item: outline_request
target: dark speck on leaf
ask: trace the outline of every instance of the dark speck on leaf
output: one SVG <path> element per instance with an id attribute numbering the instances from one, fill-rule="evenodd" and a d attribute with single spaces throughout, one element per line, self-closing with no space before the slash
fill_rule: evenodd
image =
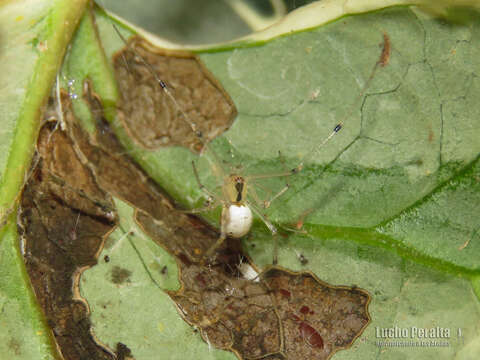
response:
<path id="1" fill-rule="evenodd" d="M 126 282 L 130 276 L 131 276 L 132 272 L 126 269 L 119 267 L 120 266 L 116 266 L 112 268 L 111 277 L 111 281 L 116 284 L 122 284 Z"/>

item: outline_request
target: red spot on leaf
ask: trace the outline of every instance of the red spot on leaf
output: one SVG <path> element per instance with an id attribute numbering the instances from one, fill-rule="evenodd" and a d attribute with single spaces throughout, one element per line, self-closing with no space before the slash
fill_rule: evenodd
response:
<path id="1" fill-rule="evenodd" d="M 308 307 L 304 305 L 304 306 L 301 307 L 300 312 L 300 313 L 304 314 L 304 315 L 309 313 L 310 311 L 309 307 Z"/>
<path id="2" fill-rule="evenodd" d="M 287 290 L 283 289 L 279 289 L 280 294 L 286 298 L 290 298 L 291 297 L 291 293 Z"/>
<path id="3" fill-rule="evenodd" d="M 307 323 L 303 321 L 302 321 L 299 326 L 300 333 L 302 337 L 307 343 L 313 347 L 323 349 L 324 343 L 323 345 L 323 340 L 319 333 L 311 326 Z"/>

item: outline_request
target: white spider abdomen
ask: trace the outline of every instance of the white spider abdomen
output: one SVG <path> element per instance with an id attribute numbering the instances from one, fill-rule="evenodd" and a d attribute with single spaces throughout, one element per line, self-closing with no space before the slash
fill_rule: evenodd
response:
<path id="1" fill-rule="evenodd" d="M 225 219 L 226 220 L 225 229 L 228 236 L 236 238 L 240 238 L 248 233 L 252 225 L 253 216 L 251 211 L 249 207 L 244 205 L 231 205 L 225 210 L 227 211 Z"/>

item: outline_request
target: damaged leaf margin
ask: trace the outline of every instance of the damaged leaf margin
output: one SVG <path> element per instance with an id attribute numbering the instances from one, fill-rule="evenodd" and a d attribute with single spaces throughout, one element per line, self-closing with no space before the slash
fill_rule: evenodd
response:
<path id="1" fill-rule="evenodd" d="M 311 3 L 298 8 L 269 27 L 238 39 L 224 43 L 212 45 L 180 45 L 154 35 L 106 10 L 105 12 L 109 17 L 126 26 L 135 33 L 141 36 L 157 46 L 168 49 L 184 49 L 204 51 L 208 49 L 213 51 L 246 46 L 256 46 L 282 36 L 286 36 L 295 33 L 309 30 L 347 16 L 356 15 L 396 6 L 417 6 L 426 17 L 448 17 L 450 12 L 457 6 L 461 9 L 466 8 L 479 9 L 474 0 L 467 0 L 460 4 L 450 0 L 437 1 L 434 5 L 431 0 L 357 0 L 353 1 L 345 0 L 324 0 Z"/>

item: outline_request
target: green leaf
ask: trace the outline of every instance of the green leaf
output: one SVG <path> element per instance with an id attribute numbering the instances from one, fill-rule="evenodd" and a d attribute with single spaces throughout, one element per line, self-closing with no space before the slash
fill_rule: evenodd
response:
<path id="1" fill-rule="evenodd" d="M 340 120 L 345 128 L 312 157 L 306 157 L 303 171 L 288 179 L 291 189 L 266 211 L 272 222 L 287 229 L 302 221 L 306 233 L 280 237 L 279 263 L 292 270 L 308 269 L 330 284 L 356 285 L 369 291 L 373 298 L 370 308 L 372 323 L 349 351 L 340 351 L 334 358 L 442 358 L 473 359 L 480 346 L 478 323 L 479 270 L 478 259 L 479 168 L 478 83 L 478 18 L 461 27 L 436 20 L 412 7 L 395 7 L 363 15 L 346 16 L 364 11 L 359 8 L 345 8 L 336 1 L 314 4 L 288 16 L 282 23 L 234 43 L 194 50 L 236 103 L 239 114 L 230 130 L 212 143 L 213 150 L 229 163 L 242 165 L 242 173 L 255 174 L 277 173 L 296 166 L 312 149 L 324 140 Z M 111 247 L 124 254 L 121 261 L 134 276 L 126 284 L 112 285 L 110 264 L 94 267 L 83 276 L 82 291 L 94 310 L 92 317 L 96 336 L 113 348 L 121 336 L 138 358 L 167 353 L 172 358 L 184 358 L 193 352 L 197 358 L 234 359 L 233 354 L 211 349 L 183 322 L 164 291 L 175 288 L 173 260 L 145 237 L 120 241 L 133 224 L 128 206 L 118 203 L 122 227 L 111 235 Z M 202 182 L 211 190 L 224 179 L 216 179 L 206 159 L 181 148 L 146 150 L 138 146 L 127 134 L 112 112 L 119 94 L 107 59 L 124 44 L 112 28 L 109 16 L 97 9 L 94 24 L 89 16 L 83 20 L 63 70 L 63 87 L 79 96 L 84 78 L 90 78 L 106 109 L 106 116 L 130 155 L 182 205 L 199 208 L 204 198 L 192 173 L 191 160 L 196 160 Z M 32 62 L 28 67 L 19 61 L 7 61 L 23 69 L 9 68 L 0 80 L 11 100 L 4 108 L 6 129 L 12 129 L 2 141 L 0 204 L 2 218 L 8 215 L 22 185 L 36 136 L 40 105 L 45 102 L 69 35 L 59 44 L 49 42 L 48 71 L 39 71 L 41 60 L 17 50 L 18 59 Z M 439 327 L 450 330 L 449 346 L 379 348 L 375 328 Z M 29 298 L 13 222 L 0 233 L 5 250 L 0 260 L 2 275 L 17 271 L 25 298 Z M 243 242 L 257 266 L 271 264 L 273 242 L 260 219 L 256 221 L 252 235 Z M 384 32 L 392 42 L 388 66 L 378 69 L 361 102 L 355 102 L 380 55 Z M 258 191 L 262 199 L 284 187 L 285 178 L 266 179 Z M 73 104 L 86 129 L 93 133 L 95 124 L 80 98 Z M 16 73 L 27 74 L 22 84 L 32 96 L 19 99 L 11 89 Z M 169 263 L 169 280 L 149 276 L 158 272 L 156 258 Z M 81 11 L 73 12 L 73 4 L 66 16 L 72 28 Z M 41 18 L 48 23 L 60 24 L 53 10 Z M 32 333 L 37 325 L 27 325 L 25 330 L 15 328 L 16 334 Z M 0 291 L 17 281 L 7 276 Z M 5 18 L 11 21 L 10 5 L 3 5 Z M 206 218 L 218 224 L 218 209 Z M 13 265 L 4 260 L 9 254 L 17 254 Z M 301 252 L 309 261 L 302 267 L 298 257 Z M 29 49 L 41 47 L 45 44 L 34 40 Z M 129 27 L 120 28 L 125 37 L 133 32 Z M 26 319 L 42 319 L 25 310 Z M 29 33 L 25 28 L 17 30 L 23 36 Z M 32 73 L 41 79 L 31 81 Z M 279 151 L 287 164 L 281 164 Z"/>
<path id="2" fill-rule="evenodd" d="M 49 359 L 58 358 L 57 350 L 51 336 L 51 332 L 34 298 L 24 266 L 16 224 L 16 203 L 28 172 L 34 148 L 43 106 L 46 102 L 67 45 L 87 1 L 69 1 L 31 1 L 1 2 L 0 7 L 0 32 L 2 36 L 2 49 L 0 53 L 0 62 L 2 66 L 0 77 L 0 99 L 1 126 L 0 135 L 0 303 L 1 321 L 0 350 L 3 358 L 28 359 Z"/>

